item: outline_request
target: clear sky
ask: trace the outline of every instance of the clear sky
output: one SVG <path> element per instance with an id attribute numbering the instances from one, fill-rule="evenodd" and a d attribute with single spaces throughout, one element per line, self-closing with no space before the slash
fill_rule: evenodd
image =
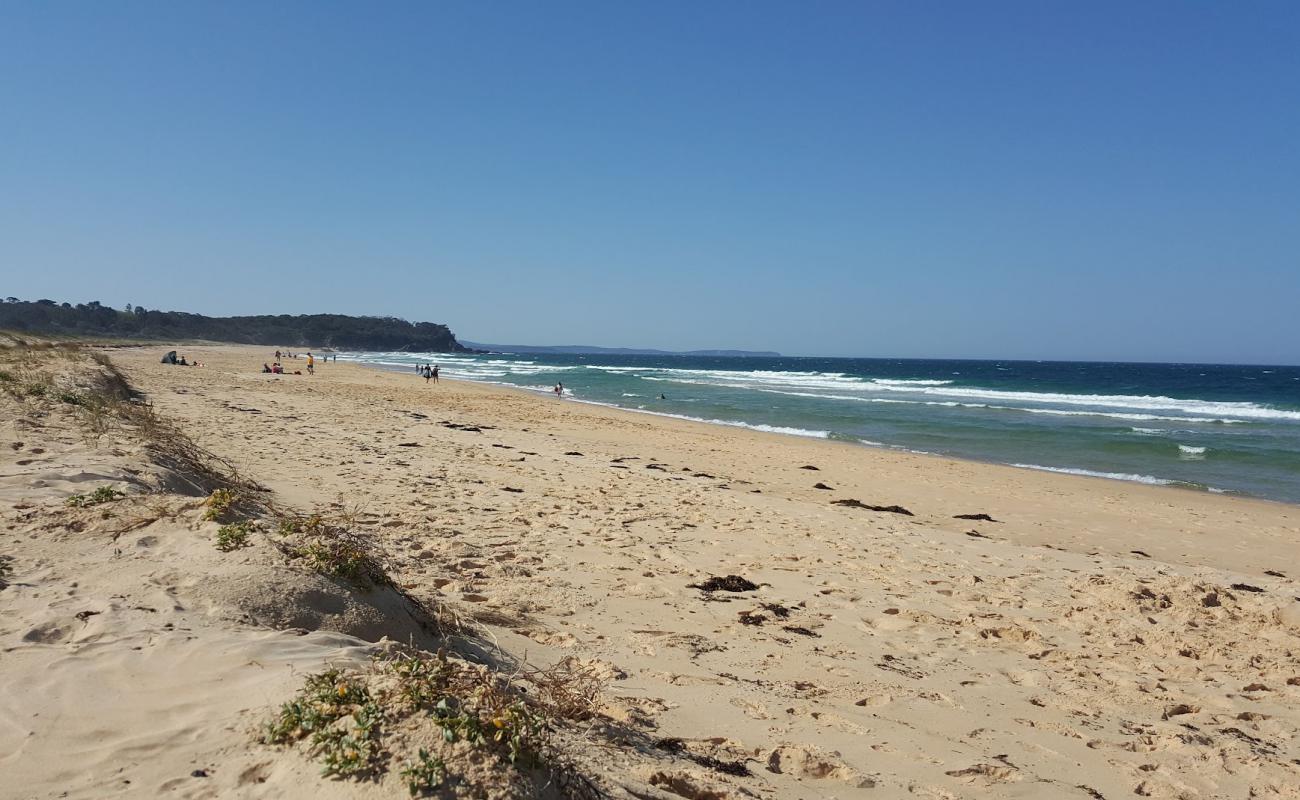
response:
<path id="1" fill-rule="evenodd" d="M 331 312 L 388 315 L 442 322 L 475 341 L 677 348 L 728 347 L 828 355 L 1300 362 L 1300 2 L 745 2 L 79 3 L 5 2 L 0 24 L 0 295 L 231 314 Z"/>

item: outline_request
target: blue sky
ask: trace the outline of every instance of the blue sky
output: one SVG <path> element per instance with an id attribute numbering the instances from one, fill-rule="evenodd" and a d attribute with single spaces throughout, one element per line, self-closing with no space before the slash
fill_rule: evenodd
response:
<path id="1" fill-rule="evenodd" d="M 1153 2 L 643 3 L 9 3 L 5 4 L 0 43 L 0 294 L 226 314 L 332 312 L 392 315 L 443 322 L 473 341 L 687 348 L 733 347 L 828 355 L 1300 362 L 1300 3 Z"/>

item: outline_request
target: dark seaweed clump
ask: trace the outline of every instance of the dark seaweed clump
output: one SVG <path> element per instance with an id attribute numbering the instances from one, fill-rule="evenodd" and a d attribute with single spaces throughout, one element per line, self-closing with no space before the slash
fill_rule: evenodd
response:
<path id="1" fill-rule="evenodd" d="M 688 584 L 688 588 L 695 588 L 708 593 L 717 591 L 740 592 L 754 591 L 758 589 L 758 585 L 738 575 L 730 575 L 723 577 L 714 576 L 702 582 L 694 584 Z"/>

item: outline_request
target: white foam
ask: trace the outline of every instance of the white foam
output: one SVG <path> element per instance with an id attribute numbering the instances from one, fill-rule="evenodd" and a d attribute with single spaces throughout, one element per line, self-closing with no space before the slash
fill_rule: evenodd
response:
<path id="1" fill-rule="evenodd" d="M 449 377 L 483 380 L 580 369 L 589 369 L 647 380 L 759 391 L 830 400 L 910 404 L 996 410 L 1045 415 L 1095 417 L 1137 421 L 1168 421 L 1227 424 L 1254 421 L 1300 422 L 1300 412 L 1250 402 L 1186 399 L 1152 395 L 1119 395 L 1013 391 L 952 385 L 952 380 L 858 377 L 839 372 L 695 369 L 642 366 L 586 365 L 547 365 L 531 359 L 483 358 L 462 354 L 366 353 L 345 355 L 344 359 L 366 361 L 393 367 L 409 366 L 416 362 L 437 361 Z"/>
<path id="2" fill-rule="evenodd" d="M 1275 409 L 1250 402 L 1212 401 L 1142 395 L 1086 395 L 1059 393 L 1008 391 L 977 388 L 949 387 L 911 387 L 904 389 L 881 384 L 878 388 L 888 391 L 906 391 L 922 394 L 975 399 L 1090 407 L 1132 409 L 1143 411 L 1168 411 L 1218 417 L 1270 420 L 1300 421 L 1300 411 Z M 1060 409 L 1042 409 L 1044 414 Z"/>
<path id="3" fill-rule="evenodd" d="M 876 393 L 898 393 L 947 398 L 1032 404 L 1032 408 L 1008 407 L 1018 410 L 1040 413 L 1061 413 L 1067 409 L 1037 407 L 1042 406 L 1080 406 L 1098 409 L 1118 409 L 1133 413 L 1161 411 L 1219 419 L 1300 421 L 1300 411 L 1280 409 L 1246 401 L 1217 401 L 1149 395 L 1120 395 L 1019 391 L 953 386 L 951 381 L 912 379 L 863 378 L 828 372 L 796 372 L 709 370 L 650 368 L 601 368 L 610 370 L 641 371 L 644 379 L 745 389 L 776 391 L 786 389 L 855 391 L 854 399 L 864 399 Z M 848 399 L 847 395 L 827 399 Z"/>
<path id="4" fill-rule="evenodd" d="M 633 408 L 592 400 L 581 399 L 574 397 L 574 401 L 599 406 L 613 408 L 656 416 L 734 427 L 744 428 L 757 431 L 813 438 L 825 439 L 829 437 L 830 432 L 825 430 L 812 430 L 793 427 L 777 426 L 762 424 L 754 424 L 740 421 L 704 418 L 666 412 L 646 410 L 643 405 Z"/>
<path id="5" fill-rule="evenodd" d="M 1207 450 L 1203 445 L 1199 447 L 1179 444 L 1178 447 L 1181 458 L 1194 459 L 1203 458 Z"/>
<path id="6" fill-rule="evenodd" d="M 1227 418 L 1157 415 L 1153 414 L 1086 410 L 1049 409 L 1027 408 L 991 405 L 986 407 L 993 409 L 1017 411 L 1029 413 L 1062 416 L 1094 416 L 1134 421 L 1173 421 L 1191 423 L 1203 423 L 1236 424 L 1245 420 Z"/>
<path id="7" fill-rule="evenodd" d="M 1054 467 L 1030 464 L 1016 463 L 1015 467 L 1064 474 L 1120 480 L 1153 485 L 1172 485 L 1180 482 L 1173 480 L 1138 474 L 1096 471 L 1078 468 Z"/>
<path id="8" fill-rule="evenodd" d="M 1245 421 L 1236 419 L 1175 416 L 1096 410 L 1034 408 L 976 403 L 963 403 L 955 401 L 917 400 L 832 394 L 771 389 L 756 389 L 763 392 L 801 397 L 870 403 L 972 408 L 977 409 L 986 409 L 1061 416 L 1092 416 L 1133 421 L 1173 421 L 1191 423 L 1237 424 Z M 750 388 L 737 385 L 733 388 Z M 671 380 L 651 378 L 649 380 Z"/>
<path id="9" fill-rule="evenodd" d="M 870 381 L 871 384 L 883 386 L 942 386 L 951 384 L 955 381 L 947 380 L 916 380 L 894 379 L 883 379 L 877 378 Z"/>

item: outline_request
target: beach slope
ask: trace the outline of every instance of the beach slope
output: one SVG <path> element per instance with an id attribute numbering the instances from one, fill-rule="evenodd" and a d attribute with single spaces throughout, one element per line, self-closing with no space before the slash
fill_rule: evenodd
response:
<path id="1" fill-rule="evenodd" d="M 585 757 L 593 782 L 609 795 L 647 797 L 1300 797 L 1300 509 L 1283 504 L 956 461 L 641 415 L 499 388 L 328 363 L 311 375 L 261 375 L 262 349 L 197 346 L 186 353 L 204 367 L 161 366 L 154 351 L 123 347 L 106 354 L 162 415 L 288 508 L 346 516 L 375 543 L 395 582 L 423 607 L 451 609 L 511 663 L 578 665 L 605 684 Z M 197 669 L 188 691 L 174 687 L 123 718 L 77 694 L 137 670 L 130 645 L 155 618 L 132 607 L 163 608 L 171 583 L 151 575 L 128 577 L 154 594 L 111 606 L 114 582 L 133 574 L 77 555 L 65 529 L 38 534 L 23 508 L 68 495 L 71 464 L 95 480 L 129 479 L 130 448 L 65 442 L 58 481 L 33 467 L 32 428 L 6 424 L 4 552 L 16 560 L 15 581 L 46 586 L 55 573 L 76 601 L 5 591 L 1 753 L 18 744 L 28 759 L 0 759 L 0 772 L 20 775 L 33 797 L 54 796 L 62 775 L 29 755 L 89 744 L 107 726 L 133 731 L 99 739 L 102 752 L 80 769 L 96 773 L 130 762 L 146 709 L 215 708 L 213 681 L 242 674 L 234 663 L 355 658 L 368 638 L 361 628 L 286 638 L 274 620 L 229 618 L 187 646 L 229 659 Z M 230 758 L 345 795 L 365 796 L 366 785 L 317 780 L 300 752 L 259 746 L 246 730 L 295 689 L 285 678 L 244 685 L 220 735 L 194 721 L 147 751 L 176 774 L 192 743 L 216 735 Z M 86 630 L 117 620 L 93 678 L 67 665 L 92 658 Z M 35 693 L 83 708 L 84 723 L 34 721 L 53 700 L 34 701 Z M 144 528 L 114 545 L 131 555 L 151 548 Z M 264 657 L 259 643 L 287 638 L 297 644 Z M 177 651 L 166 665 L 198 663 Z M 75 611 L 100 609 L 106 613 L 78 621 Z M 64 541 L 55 564 L 48 538 Z"/>

